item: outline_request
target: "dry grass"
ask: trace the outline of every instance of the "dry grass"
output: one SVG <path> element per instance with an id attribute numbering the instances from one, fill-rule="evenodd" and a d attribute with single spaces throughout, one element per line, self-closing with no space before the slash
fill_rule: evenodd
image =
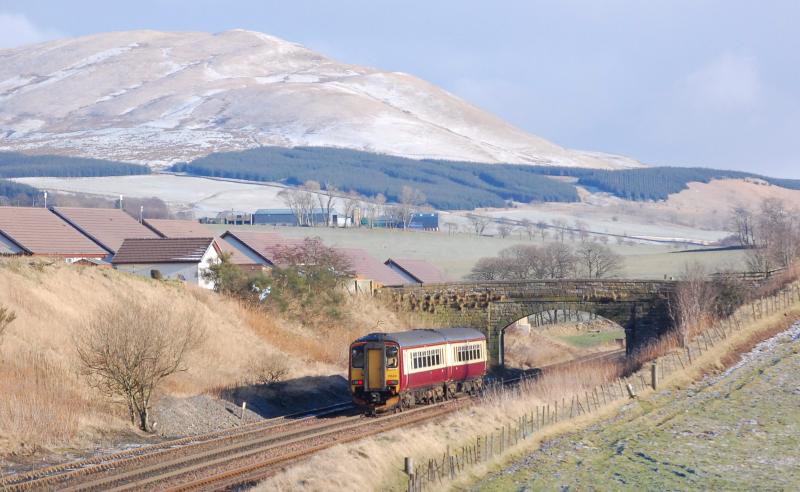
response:
<path id="1" fill-rule="evenodd" d="M 317 454 L 302 464 L 288 469 L 260 484 L 257 490 L 335 490 L 339 489 L 384 490 L 397 485 L 403 477 L 399 468 L 405 456 L 440 456 L 449 445 L 454 447 L 466 444 L 478 435 L 493 432 L 508 423 L 514 423 L 519 416 L 530 412 L 535 406 L 569 397 L 594 387 L 602 381 L 614 379 L 622 369 L 614 363 L 589 363 L 549 372 L 539 379 L 526 381 L 519 389 L 487 391 L 480 403 L 436 422 L 416 427 L 395 430 L 350 444 L 335 447 Z"/>
<path id="2" fill-rule="evenodd" d="M 111 270 L 66 265 L 62 262 L 27 258 L 0 258 L 0 304 L 13 310 L 18 318 L 6 329 L 0 354 L 0 456 L 36 449 L 87 445 L 112 431 L 129 429 L 126 412 L 117 405 L 111 405 L 79 376 L 73 336 L 82 330 L 94 312 L 120 296 L 158 304 L 166 310 L 195 312 L 206 340 L 187 357 L 188 370 L 168 377 L 160 388 L 161 393 L 179 397 L 214 392 L 218 388 L 234 386 L 255 367 L 252 360 L 280 356 L 291 363 L 287 378 L 344 373 L 346 348 L 351 340 L 375 327 L 377 320 L 385 320 L 384 327 L 387 331 L 405 327 L 379 305 L 368 302 L 358 308 L 348 306 L 358 321 L 347 327 L 335 326 L 316 332 L 244 307 L 236 302 L 201 289 L 136 277 Z"/>

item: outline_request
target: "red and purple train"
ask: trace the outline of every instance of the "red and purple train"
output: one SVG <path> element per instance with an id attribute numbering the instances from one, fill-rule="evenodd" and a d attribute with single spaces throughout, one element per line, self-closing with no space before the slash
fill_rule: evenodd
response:
<path id="1" fill-rule="evenodd" d="M 409 408 L 417 405 L 451 398 L 462 393 L 474 393 L 481 389 L 487 369 L 486 337 L 480 331 L 470 328 L 447 328 L 443 329 L 417 329 L 409 331 L 392 333 L 373 333 L 360 338 L 351 344 L 349 375 L 353 402 L 373 413 L 398 408 Z"/>

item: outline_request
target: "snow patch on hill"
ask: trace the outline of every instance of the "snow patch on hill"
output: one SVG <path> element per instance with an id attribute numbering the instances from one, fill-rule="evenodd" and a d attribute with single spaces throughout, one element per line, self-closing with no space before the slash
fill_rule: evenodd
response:
<path id="1" fill-rule="evenodd" d="M 216 34 L 139 31 L 110 33 L 56 41 L 0 51 L 0 150 L 52 152 L 147 163 L 157 167 L 219 151 L 236 150 L 269 145 L 287 146 L 316 145 L 357 149 L 416 158 L 431 158 L 476 161 L 609 168 L 642 166 L 634 160 L 605 154 L 571 151 L 523 131 L 437 87 L 413 76 L 336 62 L 299 45 L 261 33 L 235 30 Z"/>

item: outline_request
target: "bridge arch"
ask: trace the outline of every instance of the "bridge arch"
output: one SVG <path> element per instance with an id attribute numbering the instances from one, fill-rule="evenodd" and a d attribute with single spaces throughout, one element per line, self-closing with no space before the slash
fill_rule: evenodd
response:
<path id="1" fill-rule="evenodd" d="M 513 322 L 531 314 L 552 309 L 569 309 L 593 313 L 617 323 L 626 330 L 626 346 L 630 351 L 672 327 L 667 307 L 669 297 L 674 288 L 675 282 L 622 280 L 536 280 L 534 281 L 430 284 L 397 288 L 382 288 L 376 294 L 395 310 L 406 314 L 411 321 L 426 326 L 468 326 L 478 328 L 486 334 L 490 363 L 493 367 L 502 366 L 502 331 Z"/>

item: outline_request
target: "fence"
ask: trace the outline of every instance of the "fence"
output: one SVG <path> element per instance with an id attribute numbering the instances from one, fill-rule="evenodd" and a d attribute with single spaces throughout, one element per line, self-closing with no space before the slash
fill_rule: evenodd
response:
<path id="1" fill-rule="evenodd" d="M 657 358 L 630 375 L 598 386 L 589 391 L 537 406 L 494 432 L 474 437 L 469 443 L 458 446 L 449 445 L 441 457 L 429 458 L 416 465 L 411 457 L 406 457 L 403 468 L 407 476 L 407 492 L 418 492 L 443 486 L 445 481 L 453 480 L 471 467 L 489 461 L 538 432 L 557 423 L 595 412 L 619 400 L 635 398 L 637 394 L 650 389 L 657 389 L 660 381 L 674 372 L 690 367 L 703 354 L 747 325 L 800 303 L 800 283 L 791 285 L 772 296 L 760 299 L 741 307 L 730 316 L 713 324 L 699 333 L 683 348 L 675 349 Z"/>

